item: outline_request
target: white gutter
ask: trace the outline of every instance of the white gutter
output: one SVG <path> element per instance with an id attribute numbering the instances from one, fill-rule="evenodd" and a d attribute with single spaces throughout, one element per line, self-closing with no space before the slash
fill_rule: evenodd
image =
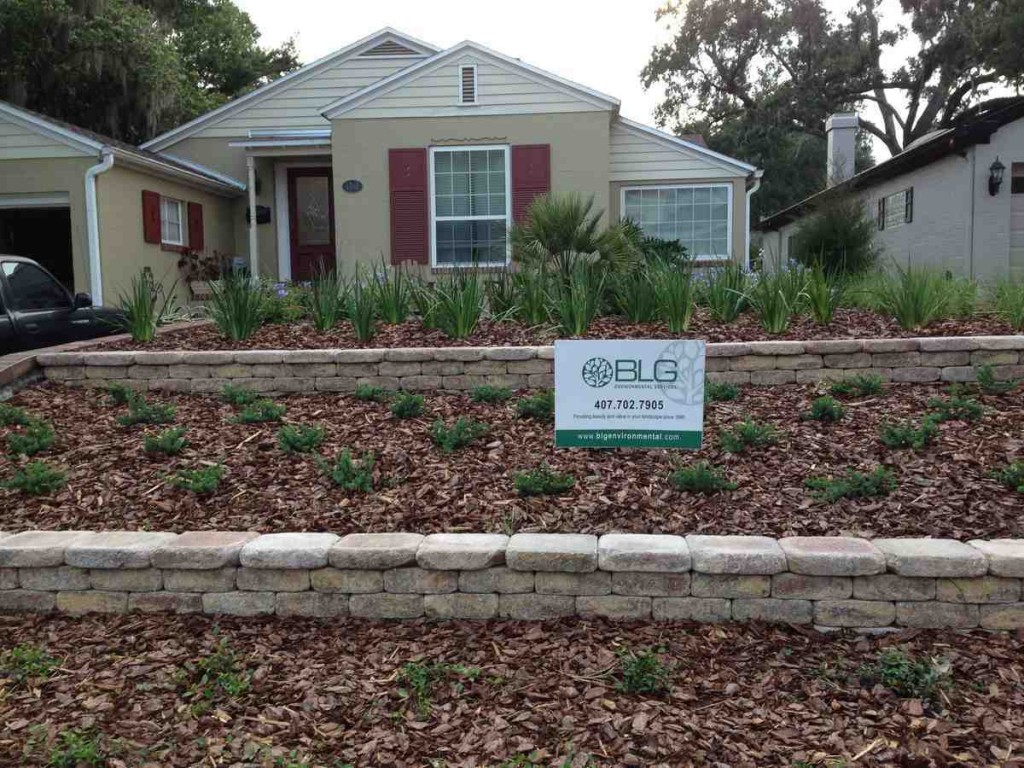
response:
<path id="1" fill-rule="evenodd" d="M 757 170 L 754 174 L 754 184 L 746 190 L 746 203 L 745 214 L 746 218 L 745 227 L 745 245 L 744 264 L 745 270 L 749 270 L 750 266 L 750 252 L 751 246 L 750 239 L 751 225 L 750 227 L 751 207 L 751 196 L 760 189 L 764 170 Z"/>
<path id="2" fill-rule="evenodd" d="M 85 176 L 85 192 L 88 258 L 91 294 L 94 304 L 100 306 L 103 302 L 102 275 L 96 177 L 110 170 L 114 164 L 113 150 L 105 146 L 101 151 L 102 161 L 87 169 Z"/>

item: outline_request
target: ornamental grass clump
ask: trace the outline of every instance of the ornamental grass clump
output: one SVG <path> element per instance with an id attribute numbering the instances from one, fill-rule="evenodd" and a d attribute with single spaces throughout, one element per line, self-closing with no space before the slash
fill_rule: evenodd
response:
<path id="1" fill-rule="evenodd" d="M 614 275 L 611 281 L 611 291 L 613 303 L 617 312 L 626 318 L 629 322 L 638 324 L 652 322 L 658 313 L 658 299 L 656 287 L 650 271 L 645 268 L 636 268 Z"/>
<path id="2" fill-rule="evenodd" d="M 486 434 L 489 430 L 487 425 L 463 416 L 458 418 L 450 427 L 441 420 L 434 421 L 429 433 L 431 438 L 439 447 L 443 453 L 448 454 L 467 446 Z"/>
<path id="3" fill-rule="evenodd" d="M 475 332 L 483 313 L 485 297 L 481 279 L 473 271 L 456 268 L 437 282 L 434 287 L 434 298 L 433 321 L 436 327 L 451 339 L 466 339 Z"/>
<path id="4" fill-rule="evenodd" d="M 163 424 L 172 422 L 177 409 L 169 403 L 149 403 L 143 396 L 138 395 L 129 402 L 129 412 L 117 418 L 117 423 L 123 426 L 130 426 L 140 424 Z"/>
<path id="5" fill-rule="evenodd" d="M 277 437 L 279 447 L 287 453 L 311 453 L 319 447 L 326 437 L 326 432 L 323 427 L 312 425 L 288 424 L 283 426 L 278 430 Z"/>
<path id="6" fill-rule="evenodd" d="M 881 376 L 873 374 L 861 374 L 832 383 L 829 388 L 831 395 L 839 397 L 865 397 L 881 394 L 884 390 L 884 383 Z"/>
<path id="7" fill-rule="evenodd" d="M 220 280 L 209 282 L 210 298 L 208 306 L 210 317 L 222 335 L 231 340 L 244 340 L 252 336 L 265 320 L 268 296 L 266 287 L 257 279 L 240 272 L 232 272 L 225 274 Z"/>
<path id="8" fill-rule="evenodd" d="M 31 456 L 41 452 L 51 447 L 55 440 L 55 431 L 50 423 L 39 419 L 30 419 L 21 432 L 12 432 L 7 435 L 6 440 L 8 452 L 13 455 Z"/>
<path id="9" fill-rule="evenodd" d="M 516 473 L 514 477 L 514 485 L 517 492 L 521 497 L 528 497 L 542 495 L 559 495 L 567 492 L 575 486 L 575 478 L 570 473 L 560 473 L 553 470 L 545 463 L 538 468 L 532 470 Z"/>
<path id="10" fill-rule="evenodd" d="M 405 322 L 412 310 L 412 284 L 410 278 L 401 266 L 389 267 L 381 256 L 381 267 L 374 272 L 372 285 L 376 296 L 376 302 L 381 319 L 387 324 L 399 324 Z"/>
<path id="11" fill-rule="evenodd" d="M 496 321 L 501 322 L 514 319 L 517 313 L 517 293 L 513 275 L 510 271 L 503 269 L 487 279 L 484 284 L 484 290 L 488 315 Z"/>
<path id="12" fill-rule="evenodd" d="M 761 448 L 778 444 L 778 431 L 770 424 L 758 423 L 748 418 L 729 429 L 723 430 L 719 437 L 719 444 L 722 450 L 731 453 L 742 453 L 751 448 Z"/>
<path id="13" fill-rule="evenodd" d="M 349 448 L 344 448 L 339 452 L 333 463 L 318 457 L 317 463 L 323 473 L 337 486 L 349 492 L 364 493 L 372 492 L 374 484 L 374 474 L 375 458 L 372 452 L 367 452 L 359 459 L 354 458 Z"/>
<path id="14" fill-rule="evenodd" d="M 991 476 L 1008 488 L 1024 495 L 1024 460 L 1015 460 L 1002 469 L 992 472 Z"/>
<path id="15" fill-rule="evenodd" d="M 836 310 L 841 304 L 845 295 L 845 283 L 842 278 L 825 270 L 821 264 L 817 264 L 810 271 L 807 277 L 805 292 L 807 306 L 816 324 L 823 326 L 831 325 Z"/>
<path id="16" fill-rule="evenodd" d="M 604 296 L 605 284 L 605 276 L 603 271 L 598 265 L 583 261 L 578 261 L 564 280 L 557 281 L 553 289 L 551 303 L 553 316 L 564 334 L 575 337 L 584 335 L 600 312 Z"/>
<path id="17" fill-rule="evenodd" d="M 993 288 L 992 299 L 996 314 L 1017 332 L 1024 331 L 1024 281 L 1020 280 L 1003 279 L 997 282 Z"/>
<path id="18" fill-rule="evenodd" d="M 869 473 L 863 473 L 847 468 L 842 474 L 832 477 L 813 477 L 805 480 L 805 486 L 813 491 L 813 495 L 816 499 L 832 503 L 844 498 L 856 499 L 886 496 L 896 488 L 896 480 L 890 471 L 881 465 Z"/>
<path id="19" fill-rule="evenodd" d="M 792 318 L 800 312 L 806 298 L 807 274 L 803 268 L 796 266 L 790 266 L 786 268 L 777 268 L 770 272 L 761 272 L 745 295 L 747 303 L 758 316 L 765 332 L 771 335 L 778 335 L 786 332 Z"/>
<path id="20" fill-rule="evenodd" d="M 727 382 L 717 382 L 705 381 L 704 394 L 705 402 L 719 402 L 734 401 L 738 399 L 740 395 L 740 390 L 738 386 Z"/>
<path id="21" fill-rule="evenodd" d="M 667 326 L 671 333 L 684 333 L 690 330 L 695 308 L 695 297 L 696 287 L 692 272 L 688 269 L 676 263 L 652 269 L 652 275 L 657 305 L 657 315 Z"/>
<path id="22" fill-rule="evenodd" d="M 324 332 L 333 328 L 345 318 L 349 303 L 351 288 L 350 284 L 336 269 L 321 267 L 312 281 L 308 300 L 311 320 L 314 327 L 318 332 Z"/>
<path id="23" fill-rule="evenodd" d="M 801 417 L 807 420 L 812 420 L 824 422 L 837 422 L 841 420 L 845 414 L 845 410 L 843 406 L 832 397 L 828 396 L 817 397 L 812 403 L 810 410 Z"/>
<path id="24" fill-rule="evenodd" d="M 390 411 L 395 418 L 402 419 L 408 419 L 417 417 L 422 415 L 424 411 L 424 404 L 425 400 L 423 395 L 404 392 L 399 392 L 395 397 L 390 407 Z"/>
<path id="25" fill-rule="evenodd" d="M 162 285 L 155 280 L 148 269 L 144 269 L 139 276 L 132 277 L 129 292 L 119 294 L 118 301 L 119 308 L 124 315 L 124 327 L 135 342 L 148 343 L 154 340 L 158 326 L 165 322 L 170 313 L 169 309 L 176 283 L 165 293 Z"/>
<path id="26" fill-rule="evenodd" d="M 545 269 L 539 267 L 535 268 L 524 267 L 512 275 L 512 283 L 516 295 L 515 308 L 515 317 L 521 322 L 529 326 L 535 326 L 547 324 L 551 318 L 550 296 L 551 292 L 551 278 Z"/>
<path id="27" fill-rule="evenodd" d="M 734 490 L 738 487 L 736 483 L 728 481 L 722 471 L 705 461 L 699 461 L 692 465 L 677 468 L 669 476 L 668 481 L 672 486 L 681 491 L 708 495 L 724 491 Z"/>
<path id="28" fill-rule="evenodd" d="M 168 429 L 156 434 L 146 434 L 143 439 L 143 448 L 148 453 L 160 453 L 168 455 L 177 455 L 189 444 L 184 436 L 186 431 L 185 427 L 176 427 Z"/>
<path id="29" fill-rule="evenodd" d="M 531 419 L 539 421 L 551 421 L 554 417 L 554 391 L 549 389 L 540 391 L 530 396 L 520 399 L 516 405 L 517 414 L 521 418 Z"/>
<path id="30" fill-rule="evenodd" d="M 393 397 L 392 392 L 382 387 L 368 384 L 358 384 L 354 392 L 354 397 L 358 400 L 370 402 L 385 403 Z"/>
<path id="31" fill-rule="evenodd" d="M 224 385 L 221 393 L 224 400 L 231 405 L 237 407 L 241 407 L 253 404 L 259 399 L 259 395 L 256 391 L 233 384 L 229 383 Z"/>
<path id="32" fill-rule="evenodd" d="M 178 470 L 175 475 L 169 478 L 169 482 L 173 487 L 200 495 L 207 495 L 212 493 L 218 488 L 225 471 L 224 465 L 214 464 L 194 469 L 187 468 Z"/>
<path id="33" fill-rule="evenodd" d="M 918 426 L 911 422 L 904 422 L 894 423 L 886 422 L 881 425 L 879 430 L 880 438 L 884 445 L 892 449 L 899 449 L 910 448 L 919 451 L 932 442 L 939 432 L 938 426 L 933 418 L 925 417 Z"/>
<path id="34" fill-rule="evenodd" d="M 473 389 L 470 396 L 473 402 L 494 404 L 507 401 L 512 397 L 512 391 L 510 388 L 490 385 L 481 385 Z"/>
<path id="35" fill-rule="evenodd" d="M 709 272 L 697 293 L 697 301 L 707 308 L 714 320 L 724 323 L 733 323 L 747 307 L 747 294 L 750 278 L 741 265 L 732 262 Z"/>
<path id="36" fill-rule="evenodd" d="M 877 285 L 878 292 L 877 299 L 879 310 L 893 317 L 902 328 L 909 331 L 920 329 L 942 317 L 953 302 L 952 284 L 943 274 L 930 270 L 909 268 L 905 270 L 897 268 L 895 274 L 887 274 Z"/>
<path id="37" fill-rule="evenodd" d="M 54 493 L 64 487 L 66 483 L 66 473 L 54 467 L 43 461 L 35 460 L 27 463 L 18 469 L 6 480 L 0 483 L 0 487 L 14 490 L 18 490 L 30 495 L 41 495 Z"/>
<path id="38" fill-rule="evenodd" d="M 260 399 L 245 406 L 233 420 L 235 423 L 246 424 L 277 422 L 281 420 L 287 410 L 285 405 L 277 403 L 270 399 Z"/>
<path id="39" fill-rule="evenodd" d="M 376 295 L 372 287 L 365 284 L 357 277 L 351 287 L 348 310 L 348 317 L 357 340 L 365 342 L 372 340 L 376 333 L 376 324 L 378 313 Z"/>

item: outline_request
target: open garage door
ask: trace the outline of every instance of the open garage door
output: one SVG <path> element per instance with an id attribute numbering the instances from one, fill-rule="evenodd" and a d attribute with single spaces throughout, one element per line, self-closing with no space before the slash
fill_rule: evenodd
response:
<path id="1" fill-rule="evenodd" d="M 27 257 L 36 260 L 46 268 L 71 291 L 75 290 L 72 255 L 70 209 L 67 195 L 54 194 L 29 197 L 7 198 L 0 196 L 0 253 Z"/>

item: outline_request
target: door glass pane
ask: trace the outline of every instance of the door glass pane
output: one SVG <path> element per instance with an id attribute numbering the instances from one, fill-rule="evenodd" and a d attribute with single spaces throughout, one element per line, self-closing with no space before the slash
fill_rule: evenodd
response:
<path id="1" fill-rule="evenodd" d="M 298 246 L 325 245 L 330 244 L 330 228 L 329 181 L 326 176 L 300 176 L 295 179 L 296 220 L 296 233 Z"/>
<path id="2" fill-rule="evenodd" d="M 12 293 L 14 309 L 24 311 L 68 308 L 70 304 L 69 298 L 62 286 L 45 272 L 34 265 L 17 262 L 4 262 L 2 267 Z"/>

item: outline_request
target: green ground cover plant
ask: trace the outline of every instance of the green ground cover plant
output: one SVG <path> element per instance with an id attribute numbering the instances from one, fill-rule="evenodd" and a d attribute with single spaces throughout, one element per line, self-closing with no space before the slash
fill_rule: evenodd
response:
<path id="1" fill-rule="evenodd" d="M 894 423 L 885 421 L 880 427 L 880 440 L 888 447 L 894 449 L 911 448 L 918 451 L 931 443 L 938 434 L 939 430 L 934 419 L 930 417 L 924 417 L 918 426 L 908 421 Z"/>
<path id="2" fill-rule="evenodd" d="M 189 444 L 185 436 L 186 427 L 173 427 L 155 434 L 146 434 L 143 439 L 143 448 L 148 453 L 160 453 L 168 455 L 177 455 Z"/>
<path id="3" fill-rule="evenodd" d="M 734 384 L 723 382 L 721 383 L 717 382 L 705 381 L 705 402 L 719 402 L 734 401 L 738 399 L 740 395 L 740 388 Z"/>
<path id="4" fill-rule="evenodd" d="M 731 453 L 742 453 L 751 448 L 763 448 L 777 444 L 779 435 L 775 427 L 770 424 L 756 422 L 750 419 L 746 419 L 731 428 L 723 430 L 719 436 L 719 444 L 722 450 Z"/>
<path id="5" fill-rule="evenodd" d="M 6 437 L 7 450 L 10 454 L 17 455 L 32 456 L 46 450 L 52 446 L 56 437 L 56 433 L 50 423 L 39 419 L 30 419 L 21 432 L 11 432 Z"/>
<path id="6" fill-rule="evenodd" d="M 273 422 L 279 422 L 287 410 L 285 405 L 277 403 L 270 399 L 262 398 L 245 405 L 242 409 L 233 419 L 236 423 L 247 424 Z"/>
<path id="7" fill-rule="evenodd" d="M 618 668 L 615 685 L 616 689 L 628 694 L 637 695 L 664 695 L 669 691 L 671 684 L 671 672 L 654 651 L 650 650 L 635 651 L 621 648 L 617 653 L 618 659 Z"/>
<path id="8" fill-rule="evenodd" d="M 241 407 L 249 405 L 255 402 L 259 399 L 259 395 L 256 391 L 234 384 L 229 383 L 224 385 L 221 393 L 224 400 L 231 405 L 237 407 Z"/>
<path id="9" fill-rule="evenodd" d="M 956 421 L 965 421 L 970 422 L 979 420 L 984 414 L 984 407 L 974 399 L 963 394 L 962 387 L 952 386 L 946 399 L 936 398 L 929 399 L 928 406 L 934 413 L 929 417 L 937 422 Z"/>
<path id="10" fill-rule="evenodd" d="M 834 477 L 812 477 L 805 480 L 805 486 L 813 491 L 813 495 L 816 499 L 832 503 L 844 498 L 857 499 L 886 496 L 896 488 L 896 481 L 891 471 L 882 466 L 878 466 L 868 474 L 849 469 Z"/>
<path id="11" fill-rule="evenodd" d="M 423 395 L 404 392 L 399 392 L 395 396 L 390 408 L 392 414 L 395 418 L 402 419 L 414 418 L 423 414 L 425 400 Z"/>
<path id="12" fill-rule="evenodd" d="M 139 395 L 129 400 L 129 412 L 117 418 L 117 423 L 123 426 L 131 426 L 141 424 L 161 424 L 170 423 L 174 420 L 176 409 L 171 403 L 149 403 L 143 396 Z"/>
<path id="13" fill-rule="evenodd" d="M 317 425 L 295 424 L 286 424 L 279 429 L 277 435 L 278 446 L 287 453 L 310 453 L 317 449 L 326 437 L 326 432 L 324 428 Z"/>
<path id="14" fill-rule="evenodd" d="M 358 384 L 354 392 L 354 396 L 357 400 L 381 403 L 388 401 L 393 397 L 393 393 L 385 388 L 373 385 L 365 384 Z"/>
<path id="15" fill-rule="evenodd" d="M 216 464 L 193 468 L 182 468 L 169 478 L 169 482 L 173 487 L 200 495 L 207 495 L 213 493 L 219 486 L 225 472 L 223 465 Z"/>
<path id="16" fill-rule="evenodd" d="M 510 388 L 490 385 L 484 385 L 473 388 L 470 396 L 473 402 L 494 404 L 507 401 L 512 397 L 512 391 Z"/>
<path id="17" fill-rule="evenodd" d="M 1020 493 L 1024 494 L 1024 460 L 1015 460 L 1002 469 L 991 472 L 991 476 L 1010 489 Z"/>
<path id="18" fill-rule="evenodd" d="M 554 390 L 547 389 L 520 399 L 515 406 L 519 417 L 541 421 L 551 421 L 554 417 Z"/>
<path id="19" fill-rule="evenodd" d="M 65 486 L 67 476 L 65 472 L 43 461 L 36 460 L 29 462 L 15 470 L 11 476 L 0 484 L 2 487 L 21 491 L 29 495 L 42 495 L 54 493 Z"/>
<path id="20" fill-rule="evenodd" d="M 372 452 L 366 452 L 358 459 L 354 458 L 349 448 L 344 448 L 338 454 L 333 463 L 318 457 L 318 464 L 324 474 L 331 479 L 334 484 L 348 492 L 369 493 L 373 491 L 373 472 L 375 464 L 375 458 Z"/>
<path id="21" fill-rule="evenodd" d="M 448 454 L 467 446 L 486 434 L 489 430 L 487 425 L 461 415 L 450 427 L 441 420 L 434 421 L 429 433 L 431 438 L 439 447 L 443 453 Z"/>
<path id="22" fill-rule="evenodd" d="M 457 690 L 461 690 L 464 681 L 474 682 L 481 673 L 480 668 L 440 662 L 407 662 L 400 668 L 397 678 L 399 697 L 413 705 L 420 719 L 428 717 L 432 707 L 432 698 L 435 686 L 446 680 L 452 680 Z"/>
<path id="23" fill-rule="evenodd" d="M 28 425 L 30 418 L 25 409 L 5 403 L 0 402 L 0 426 L 7 426 Z"/>
<path id="24" fill-rule="evenodd" d="M 190 707 L 194 716 L 198 716 L 206 712 L 215 705 L 237 700 L 251 688 L 252 674 L 245 666 L 237 651 L 229 644 L 226 638 L 221 638 L 212 652 L 186 663 L 178 674 L 179 679 L 186 689 L 183 697 L 191 702 Z"/>
<path id="25" fill-rule="evenodd" d="M 822 396 L 813 400 L 809 411 L 803 415 L 805 419 L 832 423 L 840 421 L 845 416 L 845 410 L 843 406 L 831 396 Z"/>
<path id="26" fill-rule="evenodd" d="M 935 701 L 942 690 L 951 686 L 951 669 L 949 663 L 943 660 L 921 659 L 913 657 L 900 648 L 889 648 L 881 651 L 876 662 L 862 666 L 858 674 L 863 684 L 870 686 L 881 684 L 900 697 Z"/>
<path id="27" fill-rule="evenodd" d="M 721 470 L 705 461 L 698 461 L 692 465 L 675 468 L 668 478 L 670 484 L 679 490 L 694 493 L 708 495 L 724 491 L 734 490 L 738 487 L 736 483 L 728 481 Z"/>
<path id="28" fill-rule="evenodd" d="M 22 643 L 0 655 L 0 676 L 7 678 L 16 685 L 23 685 L 31 681 L 45 681 L 60 665 L 59 660 L 52 657 L 47 653 L 45 647 L 31 643 Z"/>
<path id="29" fill-rule="evenodd" d="M 514 485 L 517 492 L 521 497 L 526 497 L 544 495 L 559 495 L 567 492 L 575 486 L 575 479 L 572 474 L 555 472 L 547 464 L 543 464 L 538 468 L 516 473 L 514 477 Z"/>
<path id="30" fill-rule="evenodd" d="M 873 374 L 861 374 L 831 383 L 829 390 L 831 394 L 838 397 L 867 397 L 882 394 L 884 390 L 884 382 L 880 375 Z"/>

